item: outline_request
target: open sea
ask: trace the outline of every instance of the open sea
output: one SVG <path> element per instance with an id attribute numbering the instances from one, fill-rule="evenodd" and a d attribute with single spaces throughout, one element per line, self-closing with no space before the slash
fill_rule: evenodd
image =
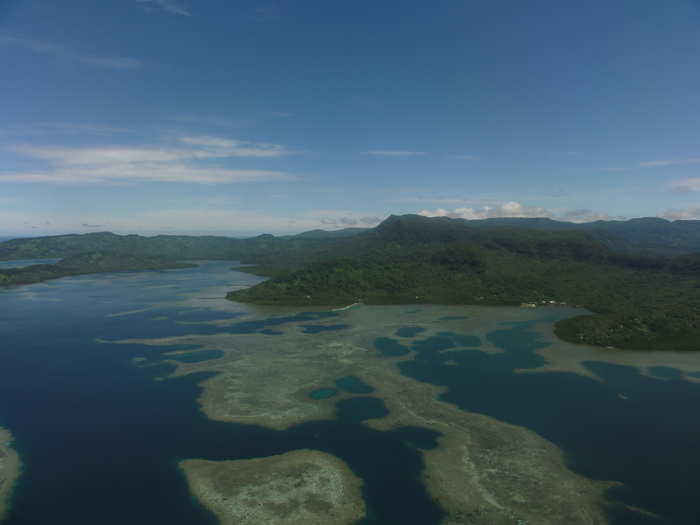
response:
<path id="1" fill-rule="evenodd" d="M 310 320 L 340 315 L 333 312 L 276 315 L 272 308 L 267 318 L 243 319 L 224 328 L 198 322 L 248 315 L 245 305 L 222 306 L 224 291 L 256 284 L 260 278 L 231 270 L 231 262 L 202 262 L 197 268 L 150 272 L 103 274 L 68 278 L 0 290 L 0 425 L 11 430 L 24 465 L 7 520 L 8 525 L 80 524 L 131 525 L 215 524 L 215 518 L 190 495 L 177 461 L 188 458 L 219 460 L 263 457 L 299 449 L 318 449 L 341 457 L 364 482 L 368 515 L 361 524 L 438 524 L 444 515 L 419 482 L 422 462 L 419 449 L 436 447 L 436 432 L 413 427 L 393 432 L 374 431 L 361 422 L 387 413 L 383 401 L 370 395 L 338 401 L 336 420 L 308 422 L 280 432 L 256 426 L 213 421 L 205 417 L 197 404 L 204 373 L 158 381 L 172 366 L 137 367 L 133 359 L 144 355 L 142 344 L 105 344 L 99 341 L 227 332 L 246 333 L 290 323 L 305 323 L 309 337 L 322 330 L 344 330 L 343 320 L 314 328 Z M 653 376 L 640 374 L 636 368 L 591 360 L 583 365 L 604 381 L 568 372 L 520 374 L 513 371 L 541 366 L 544 359 L 535 353 L 542 345 L 530 322 L 511 322 L 505 313 L 501 327 L 488 334 L 488 341 L 504 351 L 495 354 L 468 349 L 444 356 L 445 338 L 421 336 L 421 327 L 406 327 L 400 338 L 383 341 L 389 353 L 410 345 L 412 358 L 400 364 L 401 373 L 424 382 L 446 386 L 442 399 L 463 409 L 529 428 L 564 450 L 571 469 L 593 479 L 622 481 L 624 486 L 610 491 L 610 496 L 628 505 L 643 507 L 660 517 L 611 509 L 610 520 L 616 525 L 652 524 L 695 525 L 700 524 L 700 419 L 695 412 L 700 405 L 700 384 L 684 380 L 674 367 L 659 368 Z M 151 363 L 170 347 L 148 349 Z M 345 377 L 346 388 L 362 390 L 363 385 Z M 552 323 L 562 314 L 553 309 L 550 314 Z"/>

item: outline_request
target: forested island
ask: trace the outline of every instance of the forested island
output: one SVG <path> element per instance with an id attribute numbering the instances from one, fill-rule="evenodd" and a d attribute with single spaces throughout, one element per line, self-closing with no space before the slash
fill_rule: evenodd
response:
<path id="1" fill-rule="evenodd" d="M 638 255 L 614 250 L 589 232 L 514 228 L 512 220 L 501 226 L 476 227 L 464 221 L 414 216 L 389 217 L 370 234 L 334 241 L 332 250 L 319 251 L 297 270 L 286 272 L 275 266 L 276 259 L 257 257 L 258 271 L 274 277 L 254 287 L 230 293 L 229 299 L 244 302 L 297 305 L 350 304 L 358 301 L 369 304 L 425 303 L 503 305 L 539 305 L 564 304 L 586 308 L 594 314 L 575 317 L 556 324 L 556 334 L 569 342 L 634 349 L 679 350 L 700 350 L 700 255 L 691 254 L 672 257 L 660 255 Z"/>
<path id="2" fill-rule="evenodd" d="M 90 252 L 69 256 L 53 264 L 38 264 L 17 268 L 11 268 L 0 270 L 0 286 L 30 284 L 62 277 L 95 273 L 156 270 L 191 267 L 191 264 L 181 263 L 169 258 L 119 252 L 102 251 L 98 252 Z"/>
<path id="3" fill-rule="evenodd" d="M 60 263 L 0 271 L 0 285 L 31 283 L 62 276 L 114 271 L 180 268 L 183 260 L 209 259 L 238 260 L 249 265 L 237 269 L 271 277 L 249 289 L 229 293 L 228 298 L 242 302 L 293 305 L 346 305 L 359 301 L 369 304 L 429 303 L 493 305 L 542 305 L 564 304 L 583 307 L 593 313 L 556 323 L 557 336 L 571 342 L 622 348 L 668 350 L 700 350 L 700 221 L 667 221 L 660 219 L 636 219 L 628 221 L 601 221 L 579 225 L 543 219 L 495 219 L 479 221 L 406 215 L 390 217 L 374 229 L 351 229 L 334 232 L 313 231 L 286 237 L 263 235 L 247 239 L 212 237 L 115 235 L 102 233 L 11 240 L 0 243 L 0 260 L 63 257 Z"/>

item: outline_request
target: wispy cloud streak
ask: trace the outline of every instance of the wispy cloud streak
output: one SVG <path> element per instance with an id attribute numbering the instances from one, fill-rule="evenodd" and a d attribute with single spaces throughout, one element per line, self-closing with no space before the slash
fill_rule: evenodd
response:
<path id="1" fill-rule="evenodd" d="M 365 153 L 372 156 L 393 157 L 406 157 L 427 155 L 427 152 L 415 151 L 393 150 L 372 150 Z"/>
<path id="2" fill-rule="evenodd" d="M 191 13 L 184 7 L 177 2 L 170 0 L 137 0 L 138 3 L 149 4 L 154 7 L 164 12 L 177 15 L 184 16 L 191 16 Z"/>
<path id="3" fill-rule="evenodd" d="M 700 156 L 695 158 L 677 159 L 640 162 L 640 167 L 661 167 L 675 165 L 681 165 L 696 164 L 700 163 Z"/>
<path id="4" fill-rule="evenodd" d="M 458 208 L 451 211 L 440 208 L 433 210 L 423 210 L 418 214 L 429 217 L 443 216 L 453 218 L 459 218 L 471 220 L 478 219 L 501 218 L 534 218 L 547 217 L 569 222 L 580 223 L 602 220 L 618 219 L 622 217 L 612 217 L 608 214 L 596 212 L 588 209 L 578 209 L 557 213 L 546 208 L 534 206 L 525 206 L 517 202 L 512 201 L 493 206 L 471 207 Z"/>
<path id="5" fill-rule="evenodd" d="M 428 217 L 442 216 L 454 218 L 473 219 L 479 219 L 509 217 L 551 217 L 554 213 L 542 207 L 534 207 L 524 206 L 517 202 L 511 201 L 493 207 L 489 206 L 485 206 L 480 208 L 464 207 L 455 209 L 450 211 L 440 208 L 433 210 L 423 210 L 418 214 Z"/>
<path id="6" fill-rule="evenodd" d="M 671 184 L 671 188 L 676 191 L 682 193 L 700 192 L 700 178 L 688 178 L 674 181 Z"/>
<path id="7" fill-rule="evenodd" d="M 18 37 L 4 34 L 0 34 L 0 47 L 11 47 L 29 50 L 36 53 L 52 57 L 56 59 L 68 62 L 78 63 L 97 68 L 119 70 L 130 70 L 142 67 L 142 62 L 136 59 L 123 57 L 102 57 L 83 54 L 72 50 L 67 47 L 54 43 L 40 40 Z"/>
<path id="8" fill-rule="evenodd" d="M 700 219 L 700 207 L 688 207 L 690 208 L 676 209 L 667 209 L 660 217 L 670 220 L 695 220 Z"/>
<path id="9" fill-rule="evenodd" d="M 276 170 L 243 170 L 211 165 L 202 161 L 242 157 L 253 158 L 275 158 L 289 153 L 282 145 L 249 142 L 212 137 L 181 137 L 174 146 L 167 148 L 139 148 L 114 146 L 74 148 L 28 145 L 14 145 L 10 150 L 29 158 L 48 163 L 49 168 L 18 172 L 0 171 L 0 182 L 20 182 L 62 184 L 85 184 L 152 181 L 159 182 L 179 182 L 205 184 L 221 184 L 286 179 L 294 179 L 292 175 Z"/>

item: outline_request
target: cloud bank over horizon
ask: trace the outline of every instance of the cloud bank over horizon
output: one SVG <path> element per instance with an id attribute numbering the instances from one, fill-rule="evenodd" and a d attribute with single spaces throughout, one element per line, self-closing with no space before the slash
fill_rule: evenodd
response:
<path id="1" fill-rule="evenodd" d="M 608 214 L 596 212 L 588 209 L 578 209 L 561 212 L 555 212 L 546 208 L 537 206 L 526 206 L 514 201 L 509 201 L 496 206 L 466 207 L 457 208 L 451 211 L 440 208 L 433 210 L 422 210 L 418 214 L 427 217 L 437 217 L 441 216 L 453 218 L 458 218 L 470 220 L 496 218 L 548 218 L 577 223 L 590 222 L 598 220 L 622 219 L 624 217 L 612 217 Z"/>
<path id="2" fill-rule="evenodd" d="M 285 147 L 277 144 L 258 143 L 208 136 L 181 136 L 170 147 L 135 147 L 117 146 L 77 147 L 72 148 L 24 144 L 12 145 L 6 149 L 16 154 L 49 164 L 46 169 L 27 171 L 0 171 L 0 183 L 7 182 L 79 185 L 84 184 L 131 182 L 173 182 L 203 184 L 225 184 L 261 181 L 275 179 L 293 179 L 293 175 L 277 170 L 232 169 L 206 164 L 205 161 L 245 158 L 266 159 L 282 157 L 291 154 Z"/>
<path id="3" fill-rule="evenodd" d="M 700 52 L 695 9 L 687 3 L 573 5 L 562 1 L 503 9 L 488 2 L 423 3 L 410 0 L 399 10 L 315 0 L 269 4 L 175 0 L 120 0 L 113 2 L 18 2 L 4 11 L 0 42 L 0 95 L 3 107 L 0 131 L 0 233 L 53 233 L 101 228 L 129 232 L 179 232 L 290 233 L 319 228 L 370 227 L 390 213 L 479 219 L 495 217 L 546 217 L 575 222 L 650 216 L 687 220 L 698 218 L 700 149 L 698 145 L 697 88 L 700 72 L 677 57 Z M 623 27 L 601 39 L 590 39 L 591 27 Z M 593 56 L 614 58 L 590 66 Z"/>

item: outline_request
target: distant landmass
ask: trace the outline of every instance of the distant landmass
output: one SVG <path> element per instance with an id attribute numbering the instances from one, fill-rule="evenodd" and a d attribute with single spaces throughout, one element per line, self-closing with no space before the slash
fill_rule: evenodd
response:
<path id="1" fill-rule="evenodd" d="M 429 218 L 417 215 L 391 216 L 373 229 L 352 228 L 334 231 L 314 230 L 293 236 L 277 237 L 267 234 L 245 239 L 210 236 L 161 236 L 117 235 L 107 232 L 18 239 L 0 243 L 0 260 L 34 259 L 44 257 L 63 258 L 58 264 L 0 270 L 0 284 L 19 284 L 84 273 L 171 268 L 182 264 L 177 261 L 204 259 L 239 260 L 250 265 L 242 270 L 272 277 L 255 287 L 230 293 L 229 299 L 244 302 L 297 305 L 344 305 L 359 301 L 372 304 L 425 303 L 542 306 L 562 303 L 585 308 L 594 313 L 556 323 L 558 336 L 572 342 L 623 348 L 671 350 L 700 350 L 700 221 L 670 221 L 652 218 L 575 224 L 547 219 L 492 219 L 471 221 L 441 217 Z"/>
<path id="2" fill-rule="evenodd" d="M 29 284 L 67 276 L 95 273 L 126 271 L 133 271 L 156 270 L 191 267 L 194 265 L 177 262 L 171 259 L 127 253 L 105 252 L 89 252 L 81 254 L 69 256 L 53 264 L 37 264 L 29 266 L 0 270 L 0 285 L 10 285 Z"/>

